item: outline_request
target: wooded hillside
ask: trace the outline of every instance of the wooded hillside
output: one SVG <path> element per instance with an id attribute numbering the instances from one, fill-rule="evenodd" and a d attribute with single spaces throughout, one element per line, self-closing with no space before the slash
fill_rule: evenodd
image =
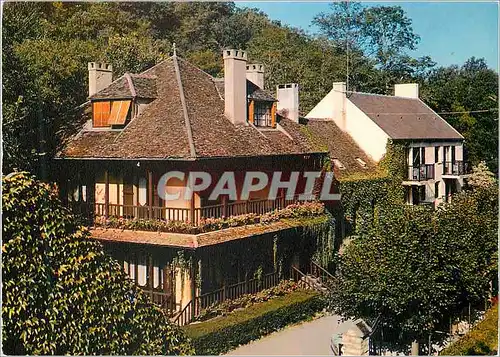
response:
<path id="1" fill-rule="evenodd" d="M 4 173 L 17 169 L 28 170 L 45 177 L 47 165 L 64 136 L 74 131 L 75 121 L 71 114 L 72 109 L 85 102 L 87 95 L 87 61 L 102 61 L 113 64 L 115 77 L 127 72 L 139 72 L 169 56 L 175 41 L 178 54 L 214 76 L 222 76 L 222 50 L 229 47 L 247 49 L 250 61 L 262 63 L 266 66 L 266 86 L 272 91 L 278 83 L 296 82 L 301 85 L 300 102 L 302 115 L 306 113 L 331 89 L 332 82 L 346 80 L 346 63 L 349 62 L 349 90 L 390 94 L 394 83 L 417 81 L 421 84 L 422 98 L 439 112 L 466 112 L 472 110 L 497 108 L 498 75 L 481 59 L 471 58 L 462 66 L 436 68 L 430 57 L 412 58 L 407 52 L 418 47 L 419 37 L 413 31 L 410 20 L 399 6 L 369 7 L 354 3 L 334 3 L 328 13 L 320 14 L 314 20 L 321 32 L 314 36 L 271 20 L 259 10 L 238 8 L 232 3 L 8 3 L 4 4 L 3 23 L 3 107 Z M 476 163 L 483 159 L 495 173 L 497 168 L 498 124 L 498 110 L 476 113 L 442 114 L 445 119 L 466 136 L 470 160 Z M 346 57 L 347 44 L 350 50 Z"/>

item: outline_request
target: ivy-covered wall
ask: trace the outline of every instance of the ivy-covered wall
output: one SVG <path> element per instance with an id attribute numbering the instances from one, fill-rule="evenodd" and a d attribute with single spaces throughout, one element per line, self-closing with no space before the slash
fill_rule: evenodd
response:
<path id="1" fill-rule="evenodd" d="M 378 219 L 381 208 L 385 206 L 387 207 L 404 202 L 404 189 L 401 183 L 405 175 L 407 143 L 402 143 L 388 142 L 384 158 L 380 161 L 378 169 L 369 173 L 359 174 L 353 174 L 349 176 L 343 177 L 339 180 L 340 192 L 342 196 L 341 204 L 334 212 L 336 218 L 342 226 L 342 237 L 356 235 L 368 228 L 374 219 Z"/>
<path id="2" fill-rule="evenodd" d="M 335 241 L 334 224 L 330 215 L 324 215 L 319 217 L 304 219 L 299 226 L 275 232 L 257 235 L 244 239 L 239 239 L 198 249 L 196 253 L 196 258 L 201 266 L 201 293 L 208 292 L 219 288 L 225 284 L 232 284 L 254 278 L 277 271 L 283 277 L 287 276 L 292 264 L 297 263 L 304 269 L 312 259 L 326 265 L 333 260 Z"/>

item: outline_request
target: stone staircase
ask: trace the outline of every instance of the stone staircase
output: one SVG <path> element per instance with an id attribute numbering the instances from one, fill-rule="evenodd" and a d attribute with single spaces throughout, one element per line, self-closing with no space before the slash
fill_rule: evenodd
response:
<path id="1" fill-rule="evenodd" d="M 300 287 L 308 289 L 313 289 L 324 294 L 327 294 L 331 292 L 331 281 L 333 280 L 333 276 L 326 270 L 313 261 L 312 261 L 310 266 L 307 270 L 307 272 L 303 272 L 295 268 L 291 268 L 295 274 L 295 279 Z"/>

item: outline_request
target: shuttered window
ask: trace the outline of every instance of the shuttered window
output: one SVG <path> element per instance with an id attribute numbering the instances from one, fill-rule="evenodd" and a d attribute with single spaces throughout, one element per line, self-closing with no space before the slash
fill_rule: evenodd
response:
<path id="1" fill-rule="evenodd" d="M 93 126 L 96 127 L 105 127 L 109 126 L 108 122 L 111 110 L 111 103 L 108 101 L 102 101 L 97 102 L 93 102 L 92 110 L 93 112 Z"/>
<path id="2" fill-rule="evenodd" d="M 113 101 L 111 111 L 109 118 L 109 125 L 121 125 L 125 124 L 130 107 L 131 101 L 127 100 L 129 101 Z"/>

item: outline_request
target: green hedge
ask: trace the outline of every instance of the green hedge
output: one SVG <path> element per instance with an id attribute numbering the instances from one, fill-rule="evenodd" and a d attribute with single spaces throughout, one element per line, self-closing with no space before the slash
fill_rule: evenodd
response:
<path id="1" fill-rule="evenodd" d="M 216 318 L 202 323 L 189 325 L 183 328 L 191 339 L 198 355 L 216 355 L 224 353 L 236 347 L 278 330 L 290 324 L 308 319 L 325 307 L 325 302 L 322 297 L 315 292 L 309 291 L 297 291 L 287 295 L 265 302 L 253 305 L 249 308 L 235 312 L 227 316 Z"/>
<path id="2" fill-rule="evenodd" d="M 467 334 L 440 352 L 440 355 L 445 355 L 449 356 L 458 355 L 496 355 L 498 350 L 498 304 L 497 304 L 487 312 L 484 319 L 480 322 Z"/>

